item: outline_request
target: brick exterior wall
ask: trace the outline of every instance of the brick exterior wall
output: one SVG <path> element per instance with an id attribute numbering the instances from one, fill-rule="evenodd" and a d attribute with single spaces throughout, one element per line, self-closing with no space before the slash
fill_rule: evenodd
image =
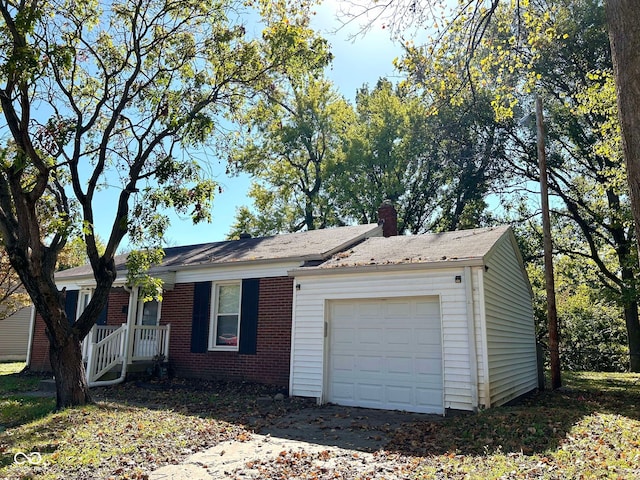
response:
<path id="1" fill-rule="evenodd" d="M 257 351 L 255 355 L 242 355 L 237 352 L 219 351 L 209 351 L 205 353 L 191 353 L 191 336 L 194 284 L 177 284 L 173 290 L 165 293 L 163 297 L 161 320 L 162 324 L 171 323 L 169 360 L 177 376 L 210 379 L 219 379 L 244 380 L 288 388 L 291 342 L 293 287 L 293 279 L 288 277 L 261 279 L 259 289 Z"/>
<path id="2" fill-rule="evenodd" d="M 113 288 L 109 296 L 107 310 L 107 325 L 119 326 L 127 322 L 129 299 L 129 294 L 122 286 L 117 288 Z"/>
<path id="3" fill-rule="evenodd" d="M 288 388 L 290 363 L 293 291 L 293 279 L 288 277 L 261 279 L 259 289 L 257 351 L 255 355 L 242 355 L 237 352 L 219 351 L 209 351 L 205 353 L 191 353 L 191 345 L 192 317 L 194 284 L 177 284 L 173 290 L 164 292 L 161 310 L 161 325 L 171 324 L 169 357 L 170 363 L 177 376 L 210 379 L 244 380 Z M 49 344 L 45 332 L 44 320 L 37 314 L 35 326 L 31 363 L 31 369 L 35 371 L 50 371 L 49 356 Z M 109 299 L 107 325 L 118 325 L 126 322 L 129 294 L 122 288 L 112 289 Z"/>

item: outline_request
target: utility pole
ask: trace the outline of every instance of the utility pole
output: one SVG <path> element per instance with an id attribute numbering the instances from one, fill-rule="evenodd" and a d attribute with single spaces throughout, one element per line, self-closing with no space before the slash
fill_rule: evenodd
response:
<path id="1" fill-rule="evenodd" d="M 553 390 L 562 387 L 559 352 L 559 341 L 553 263 L 550 215 L 548 192 L 546 159 L 544 135 L 544 124 L 541 98 L 536 96 L 537 147 L 540 175 L 541 201 L 543 225 L 543 241 L 545 276 L 547 303 L 547 317 L 549 333 L 549 344 L 551 371 L 551 385 Z"/>

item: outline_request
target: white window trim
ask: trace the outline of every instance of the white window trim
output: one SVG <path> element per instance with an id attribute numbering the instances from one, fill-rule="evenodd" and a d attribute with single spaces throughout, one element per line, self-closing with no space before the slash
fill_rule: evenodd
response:
<path id="1" fill-rule="evenodd" d="M 209 328 L 209 334 L 208 351 L 239 351 L 240 339 L 241 311 L 242 307 L 242 281 L 224 281 L 222 282 L 212 282 L 211 301 L 211 308 Z M 233 346 L 216 345 L 215 339 L 217 338 L 217 324 L 219 297 L 219 288 L 222 286 L 228 286 L 230 285 L 238 285 L 239 287 L 238 321 L 237 345 Z"/>
<path id="2" fill-rule="evenodd" d="M 83 301 L 84 297 L 88 295 L 87 306 L 92 299 L 93 293 L 93 288 L 90 289 L 86 288 L 80 290 L 78 294 L 78 298 L 76 308 L 76 321 L 80 317 L 86 307 Z"/>

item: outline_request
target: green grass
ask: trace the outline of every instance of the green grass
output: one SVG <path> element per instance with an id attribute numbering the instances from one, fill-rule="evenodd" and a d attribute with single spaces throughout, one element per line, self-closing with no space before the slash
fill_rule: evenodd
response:
<path id="1" fill-rule="evenodd" d="M 1 395 L 13 392 L 22 392 L 36 390 L 42 376 L 28 373 L 21 373 L 25 366 L 25 362 L 8 362 L 4 363 L 0 363 L 0 395 Z"/>
<path id="2" fill-rule="evenodd" d="M 492 479 L 524 479 L 599 478 L 640 479 L 640 374 L 564 373 L 565 390 L 538 393 L 509 406 L 489 409 L 479 413 L 389 427 L 391 439 L 386 451 L 402 460 L 398 474 L 400 478 Z M 10 426 L 0 435 L 0 478 L 14 479 L 21 478 L 57 479 L 68 478 L 146 478 L 149 472 L 165 464 L 179 461 L 192 452 L 200 450 L 226 439 L 248 437 L 244 425 L 246 418 L 257 415 L 255 399 L 261 394 L 259 387 L 236 384 L 184 383 L 169 390 L 152 390 L 130 383 L 94 391 L 96 405 L 53 412 L 53 399 L 13 393 L 0 398 L 0 423 Z M 39 452 L 44 460 L 40 465 L 18 465 L 12 461 L 16 452 Z M 309 404 L 292 402 L 289 408 L 300 408 Z M 276 464 L 274 468 L 294 468 L 293 464 Z M 334 472 L 337 478 L 352 478 L 346 473 Z M 301 469 L 299 478 L 312 478 L 306 475 Z"/>
<path id="3" fill-rule="evenodd" d="M 473 416 L 451 419 L 432 425 L 418 424 L 396 436 L 398 450 L 421 457 L 420 465 L 413 474 L 415 478 L 424 479 L 431 478 L 470 479 L 527 478 L 640 479 L 640 374 L 580 373 L 563 373 L 565 389 L 554 392 L 542 392 L 511 406 L 490 409 Z"/>

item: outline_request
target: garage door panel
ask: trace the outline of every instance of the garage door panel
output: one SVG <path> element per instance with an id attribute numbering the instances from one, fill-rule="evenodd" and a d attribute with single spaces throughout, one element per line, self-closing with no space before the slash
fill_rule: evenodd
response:
<path id="1" fill-rule="evenodd" d="M 332 343 L 338 347 L 343 346 L 348 348 L 356 342 L 356 338 L 357 332 L 355 328 L 349 328 L 339 327 L 332 330 L 332 333 L 331 337 Z"/>
<path id="2" fill-rule="evenodd" d="M 359 383 L 356 388 L 356 396 L 355 400 L 359 400 L 367 402 L 380 402 L 380 399 L 383 398 L 383 386 L 377 383 Z"/>
<path id="3" fill-rule="evenodd" d="M 354 337 L 361 345 L 379 346 L 382 342 L 384 334 L 383 328 L 377 327 L 379 328 L 363 328 L 358 330 L 357 335 Z"/>
<path id="4" fill-rule="evenodd" d="M 406 319 L 412 317 L 413 315 L 412 305 L 405 302 L 397 303 L 391 302 L 387 302 L 386 314 L 387 317 L 395 318 L 399 318 Z"/>
<path id="5" fill-rule="evenodd" d="M 387 372 L 393 374 L 405 374 L 408 372 L 413 373 L 414 369 L 414 361 L 412 357 L 408 356 L 404 357 L 387 357 Z"/>
<path id="6" fill-rule="evenodd" d="M 345 372 L 350 375 L 352 371 L 356 368 L 355 356 L 351 355 L 340 355 L 336 354 L 333 358 L 333 368 L 336 375 L 339 375 L 340 371 Z"/>
<path id="7" fill-rule="evenodd" d="M 409 328 L 389 328 L 386 331 L 385 341 L 390 345 L 399 345 L 403 346 L 410 345 L 413 341 L 413 330 Z"/>
<path id="8" fill-rule="evenodd" d="M 386 389 L 386 398 L 387 402 L 396 405 L 403 405 L 408 407 L 412 405 L 413 395 L 413 387 L 403 386 L 388 385 Z"/>
<path id="9" fill-rule="evenodd" d="M 372 319 L 377 319 L 381 317 L 381 308 L 379 302 L 372 302 L 368 303 L 358 303 L 356 309 L 358 314 L 361 318 Z"/>
<path id="10" fill-rule="evenodd" d="M 379 374 L 384 371 L 384 359 L 377 356 L 358 356 L 357 368 L 364 373 L 374 373 Z"/>
<path id="11" fill-rule="evenodd" d="M 388 299 L 330 302 L 329 318 L 331 334 L 328 355 L 328 401 L 340 404 L 375 408 L 398 409 L 429 413 L 443 413 L 441 326 L 438 300 L 431 298 Z"/>
<path id="12" fill-rule="evenodd" d="M 353 401 L 355 397 L 355 384 L 348 382 L 334 382 L 332 385 L 334 390 L 333 393 L 336 403 L 340 403 L 348 401 Z"/>

